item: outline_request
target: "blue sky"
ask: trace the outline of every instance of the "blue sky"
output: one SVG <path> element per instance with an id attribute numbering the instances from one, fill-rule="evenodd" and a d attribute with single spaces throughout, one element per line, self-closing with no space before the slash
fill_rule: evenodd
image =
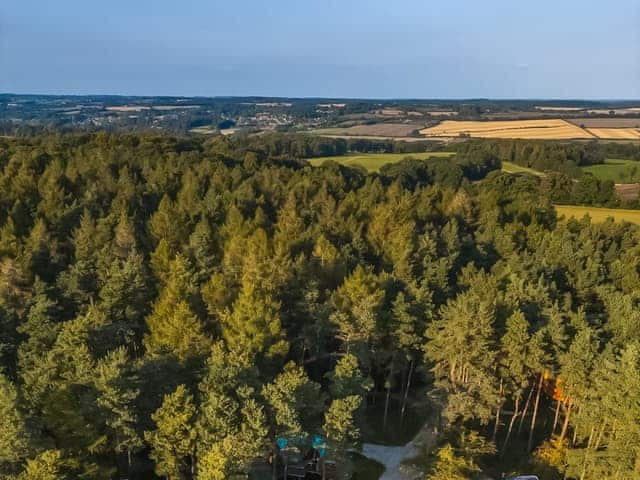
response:
<path id="1" fill-rule="evenodd" d="M 386 0 L 125 0 L 0 0 L 0 92 L 29 93 L 169 95 L 235 95 L 409 98 L 640 98 L 640 0 Z"/>

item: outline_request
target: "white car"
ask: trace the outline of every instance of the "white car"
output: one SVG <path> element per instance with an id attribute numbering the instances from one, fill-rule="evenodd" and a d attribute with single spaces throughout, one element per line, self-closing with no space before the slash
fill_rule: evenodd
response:
<path id="1" fill-rule="evenodd" d="M 505 480 L 539 480 L 539 478 L 537 476 L 533 475 L 525 475 L 523 476 L 509 477 L 509 478 Z"/>

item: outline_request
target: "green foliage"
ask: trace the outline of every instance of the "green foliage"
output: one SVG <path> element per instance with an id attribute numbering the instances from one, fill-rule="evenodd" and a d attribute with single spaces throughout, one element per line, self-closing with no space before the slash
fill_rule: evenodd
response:
<path id="1" fill-rule="evenodd" d="M 2 428 L 0 428 L 0 473 L 8 474 L 26 457 L 29 450 L 30 443 L 29 435 L 23 414 L 19 409 L 17 391 L 14 385 L 0 372 L 0 418 L 2 418 Z"/>
<path id="2" fill-rule="evenodd" d="M 179 479 L 243 477 L 264 468 L 277 436 L 325 433 L 340 474 L 351 474 L 348 449 L 356 449 L 369 434 L 362 419 L 379 415 L 381 427 L 370 438 L 385 438 L 385 423 L 414 427 L 425 417 L 442 433 L 423 471 L 449 478 L 513 471 L 515 458 L 544 474 L 582 480 L 638 477 L 640 379 L 639 350 L 640 229 L 621 222 L 558 221 L 552 202 L 616 203 L 611 184 L 587 177 L 573 178 L 579 166 L 597 164 L 608 150 L 631 156 L 637 149 L 551 142 L 474 142 L 456 144 L 456 159 L 402 160 L 371 175 L 334 164 L 312 169 L 302 158 L 371 149 L 425 154 L 426 145 L 274 135 L 203 139 L 102 133 L 0 138 L 0 414 L 0 476 L 27 478 L 150 478 L 154 473 Z M 545 172 L 544 177 L 497 172 L 503 160 Z M 500 447 L 499 455 L 480 438 L 454 436 L 478 427 Z"/>
<path id="3" fill-rule="evenodd" d="M 157 426 L 155 430 L 145 432 L 145 438 L 152 448 L 151 458 L 155 461 L 157 475 L 165 476 L 169 479 L 180 479 L 188 470 L 188 464 L 195 461 L 194 455 L 196 446 L 196 431 L 195 427 L 196 407 L 193 397 L 183 385 L 179 385 L 175 392 L 165 396 L 162 405 L 151 417 Z"/>

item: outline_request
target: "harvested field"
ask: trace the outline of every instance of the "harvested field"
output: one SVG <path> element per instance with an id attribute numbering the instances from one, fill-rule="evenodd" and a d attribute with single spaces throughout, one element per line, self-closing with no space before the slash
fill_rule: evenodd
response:
<path id="1" fill-rule="evenodd" d="M 197 109 L 201 107 L 198 105 L 160 105 L 158 106 L 153 106 L 153 110 L 166 111 L 178 110 L 189 109 Z"/>
<path id="2" fill-rule="evenodd" d="M 572 217 L 576 219 L 581 219 L 586 215 L 590 215 L 592 223 L 601 223 L 611 217 L 617 222 L 625 221 L 631 223 L 640 224 L 640 210 L 599 208 L 585 206 L 565 205 L 555 205 L 558 216 L 563 216 L 567 219 Z"/>
<path id="3" fill-rule="evenodd" d="M 449 142 L 444 142 L 437 138 L 431 139 L 423 137 L 392 137 L 388 136 L 356 135 L 349 135 L 329 134 L 318 131 L 311 132 L 323 137 L 330 138 L 336 138 L 348 140 L 351 139 L 377 140 L 390 141 L 415 142 L 427 142 L 429 141 L 439 143 L 447 143 Z"/>
<path id="4" fill-rule="evenodd" d="M 584 109 L 583 107 L 567 107 L 545 106 L 535 106 L 534 108 L 537 110 L 544 111 L 548 111 L 559 112 L 565 111 L 568 112 L 585 110 Z"/>
<path id="5" fill-rule="evenodd" d="M 587 113 L 593 114 L 606 115 L 610 114 L 612 112 L 617 115 L 621 115 L 640 114 L 640 107 L 628 107 L 630 108 L 608 109 L 593 109 L 587 110 Z"/>
<path id="6" fill-rule="evenodd" d="M 497 121 L 444 121 L 433 127 L 423 129 L 419 132 L 428 137 L 449 137 L 466 136 L 482 138 L 542 139 L 589 139 L 594 137 L 589 133 L 572 124 L 560 119 L 539 120 Z"/>
<path id="7" fill-rule="evenodd" d="M 640 140 L 640 130 L 635 128 L 588 128 L 587 131 L 595 136 L 595 137 L 603 139 L 624 140 Z"/>
<path id="8" fill-rule="evenodd" d="M 400 116 L 404 114 L 404 110 L 394 109 L 383 109 L 375 113 L 378 113 L 385 116 Z"/>
<path id="9" fill-rule="evenodd" d="M 428 111 L 425 113 L 427 113 L 431 116 L 445 116 L 449 117 L 450 116 L 455 116 L 459 113 L 455 111 Z"/>
<path id="10" fill-rule="evenodd" d="M 640 183 L 626 183 L 624 184 L 616 184 L 615 187 L 616 192 L 620 198 L 627 201 L 636 200 L 640 197 Z"/>
<path id="11" fill-rule="evenodd" d="M 360 125 L 344 128 L 331 128 L 314 130 L 313 133 L 320 134 L 354 136 L 377 136 L 400 137 L 408 136 L 419 129 L 424 125 L 399 123 L 378 123 L 380 124 Z"/>
<path id="12" fill-rule="evenodd" d="M 369 172 L 373 172 L 377 171 L 383 166 L 389 163 L 396 163 L 408 157 L 424 160 L 431 158 L 448 158 L 454 156 L 455 152 L 423 152 L 421 153 L 401 153 L 379 154 L 359 154 L 327 157 L 315 158 L 309 160 L 313 166 L 319 166 L 328 161 L 334 161 L 343 165 L 352 167 L 356 166 L 364 168 Z"/>
<path id="13" fill-rule="evenodd" d="M 146 110 L 150 110 L 151 107 L 147 106 L 139 106 L 133 105 L 135 106 L 112 106 L 104 108 L 108 111 L 121 112 L 138 112 Z"/>
<path id="14" fill-rule="evenodd" d="M 640 118 L 574 118 L 570 119 L 567 119 L 567 121 L 577 126 L 590 129 L 591 128 L 640 128 Z"/>

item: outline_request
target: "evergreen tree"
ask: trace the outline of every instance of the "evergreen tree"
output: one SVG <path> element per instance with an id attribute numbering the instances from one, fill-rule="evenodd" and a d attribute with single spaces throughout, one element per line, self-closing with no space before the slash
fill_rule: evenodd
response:
<path id="1" fill-rule="evenodd" d="M 196 407 L 193 397 L 188 391 L 184 385 L 179 385 L 175 392 L 165 396 L 162 405 L 151 417 L 156 425 L 156 430 L 144 432 L 145 439 L 151 446 L 152 450 L 150 457 L 155 461 L 155 470 L 158 475 L 164 476 L 171 480 L 178 480 L 189 471 L 193 472 L 195 468 L 195 452 L 197 441 L 197 436 L 195 427 Z"/>
<path id="2" fill-rule="evenodd" d="M 16 470 L 16 468 L 27 456 L 31 448 L 29 435 L 23 413 L 19 410 L 18 393 L 16 387 L 0 371 L 0 417 L 2 420 L 2 428 L 0 428 L 0 474 L 7 475 Z"/>
<path id="3" fill-rule="evenodd" d="M 172 263 L 168 279 L 155 304 L 151 313 L 146 320 L 149 332 L 145 337 L 144 342 L 147 349 L 153 353 L 169 353 L 174 355 L 183 362 L 191 358 L 200 356 L 205 354 L 210 344 L 210 340 L 204 331 L 202 324 L 192 308 L 197 290 L 186 262 L 179 254 Z"/>
<path id="4" fill-rule="evenodd" d="M 111 352 L 97 363 L 96 387 L 99 392 L 97 403 L 104 410 L 105 423 L 110 432 L 110 440 L 116 453 L 126 453 L 128 466 L 130 469 L 132 462 L 131 454 L 142 447 L 142 441 L 137 431 L 137 425 L 138 421 L 135 409 L 135 402 L 140 392 L 136 389 L 131 362 L 123 348 L 120 348 Z"/>

